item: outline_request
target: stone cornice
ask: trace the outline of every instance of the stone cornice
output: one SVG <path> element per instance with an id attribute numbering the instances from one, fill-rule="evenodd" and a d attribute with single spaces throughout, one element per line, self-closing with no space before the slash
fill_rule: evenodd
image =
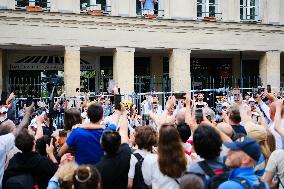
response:
<path id="1" fill-rule="evenodd" d="M 100 29 L 102 28 L 112 30 L 124 30 L 128 31 L 141 30 L 149 32 L 154 32 L 185 33 L 195 30 L 200 30 L 208 32 L 222 31 L 241 32 L 270 33 L 284 34 L 284 26 L 278 25 L 269 25 L 257 23 L 245 23 L 217 22 L 192 21 L 186 20 L 177 20 L 155 19 L 152 20 L 139 18 L 117 17 L 104 16 L 100 17 L 90 15 L 80 14 L 57 13 L 45 12 L 32 12 L 20 11 L 0 10 L 0 23 L 5 23 L 11 25 L 20 25 L 35 26 L 39 25 L 43 26 L 56 27 L 78 28 L 95 29 Z"/>

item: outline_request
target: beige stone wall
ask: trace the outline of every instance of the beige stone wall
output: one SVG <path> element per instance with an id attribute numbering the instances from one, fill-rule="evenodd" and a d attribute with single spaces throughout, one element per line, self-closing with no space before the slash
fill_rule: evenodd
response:
<path id="1" fill-rule="evenodd" d="M 80 47 L 65 47 L 64 62 L 64 85 L 67 96 L 76 96 L 76 88 L 80 88 Z"/>
<path id="2" fill-rule="evenodd" d="M 174 19 L 179 19 L 192 20 L 196 20 L 197 16 L 197 5 L 196 0 L 173 0 L 175 1 L 170 0 L 169 3 L 169 7 L 167 7 L 169 10 L 169 18 Z"/>
<path id="3" fill-rule="evenodd" d="M 71 13 L 75 13 L 79 14 L 80 12 L 80 0 L 51 0 L 50 7 L 51 5 L 51 10 L 49 11 L 54 12 Z"/>
<path id="4" fill-rule="evenodd" d="M 32 13 L 5 11 L 0 11 L 0 17 L 3 17 L 0 21 L 0 45 L 11 45 L 15 46 L 19 45 L 40 46 L 68 46 L 77 45 L 82 47 L 89 46 L 109 48 L 124 47 L 154 49 L 200 49 L 225 50 L 244 51 L 248 50 L 257 51 L 268 51 L 272 49 L 277 50 L 284 51 L 284 44 L 278 41 L 284 41 L 284 28 L 276 26 L 265 26 L 253 24 L 220 23 L 196 22 L 190 21 L 152 20 L 132 18 L 110 17 L 100 17 L 70 14 L 42 13 Z M 19 35 L 19 31 L 21 31 L 23 35 Z"/>
<path id="5" fill-rule="evenodd" d="M 222 14 L 222 21 L 227 22 L 239 22 L 240 20 L 240 0 L 220 0 L 220 10 Z"/>
<path id="6" fill-rule="evenodd" d="M 113 77 L 117 85 L 117 87 L 121 89 L 121 94 L 130 94 L 134 92 L 134 55 L 135 49 L 131 48 L 117 48 L 114 50 L 113 63 Z"/>
<path id="7" fill-rule="evenodd" d="M 197 20 L 197 5 L 196 0 L 159 0 L 159 10 L 164 10 L 164 12 L 160 11 L 159 16 L 164 14 L 164 18 L 169 19 L 174 19 Z M 284 0 L 259 0 L 259 12 L 260 20 L 265 24 L 284 24 Z M 240 0 L 220 0 L 220 11 L 222 14 L 222 21 L 227 22 L 240 22 Z M 136 17 L 136 0 L 111 0 L 111 16 L 117 16 Z M 51 8 L 51 12 L 74 13 L 80 14 L 80 0 L 51 0 L 50 3 Z M 0 0 L 0 9 L 15 9 L 15 0 Z"/>
<path id="8" fill-rule="evenodd" d="M 189 91 L 191 88 L 191 83 L 190 64 L 190 56 L 191 50 L 179 49 L 174 49 L 170 52 L 169 65 L 169 75 L 171 79 L 171 81 L 172 91 L 176 92 L 183 91 Z"/>
<path id="9" fill-rule="evenodd" d="M 260 64 L 259 71 L 263 86 L 270 85 L 271 85 L 273 91 L 279 91 L 280 83 L 280 52 L 278 51 L 269 51 L 264 54 L 263 55 L 260 60 Z"/>

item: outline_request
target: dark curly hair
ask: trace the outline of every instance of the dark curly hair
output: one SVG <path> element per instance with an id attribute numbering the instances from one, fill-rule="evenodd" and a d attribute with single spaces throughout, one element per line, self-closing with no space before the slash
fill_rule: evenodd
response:
<path id="1" fill-rule="evenodd" d="M 195 150 L 197 154 L 206 160 L 214 160 L 218 158 L 220 154 L 221 151 L 222 141 L 220 136 L 215 129 L 209 126 L 199 126 L 195 131 L 193 135 L 193 145 Z"/>
<path id="2" fill-rule="evenodd" d="M 136 129 L 135 138 L 135 142 L 137 145 L 139 149 L 144 149 L 151 152 L 152 150 L 152 146 L 156 145 L 157 143 L 157 133 L 153 128 L 146 126 L 141 126 Z"/>

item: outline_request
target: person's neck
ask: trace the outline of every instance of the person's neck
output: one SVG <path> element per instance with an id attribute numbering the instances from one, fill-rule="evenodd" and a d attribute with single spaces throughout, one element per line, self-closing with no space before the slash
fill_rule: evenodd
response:
<path id="1" fill-rule="evenodd" d="M 234 121 L 229 120 L 229 124 L 232 126 L 233 125 L 240 125 L 240 123 L 232 122 Z"/>
<path id="2" fill-rule="evenodd" d="M 88 124 L 93 125 L 101 125 L 100 122 L 102 121 L 97 121 L 99 122 L 91 122 Z"/>

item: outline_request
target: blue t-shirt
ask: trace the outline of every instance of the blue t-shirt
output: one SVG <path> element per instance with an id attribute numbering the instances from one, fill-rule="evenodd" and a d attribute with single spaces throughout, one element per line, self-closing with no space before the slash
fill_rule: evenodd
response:
<path id="1" fill-rule="evenodd" d="M 246 180 L 250 186 L 259 186 L 259 179 L 254 173 L 253 168 L 235 168 L 231 173 L 229 177 L 229 180 L 221 184 L 218 188 L 219 189 L 245 189 L 245 187 L 241 184 L 235 181 L 232 181 L 232 179 L 237 178 L 235 177 L 241 178 Z M 268 185 L 266 183 L 265 185 L 265 189 L 269 189 Z"/>
<path id="2" fill-rule="evenodd" d="M 144 4 L 144 10 L 146 10 L 153 11 L 154 9 L 154 4 L 153 0 L 146 0 Z"/>
<path id="3" fill-rule="evenodd" d="M 82 164 L 97 164 L 103 155 L 103 150 L 101 146 L 100 145 L 100 139 L 103 132 L 104 131 L 100 129 L 98 130 L 88 130 L 80 128 L 76 128 L 76 129 L 72 131 L 66 142 L 68 146 L 75 149 L 75 160 L 79 165 Z"/>

